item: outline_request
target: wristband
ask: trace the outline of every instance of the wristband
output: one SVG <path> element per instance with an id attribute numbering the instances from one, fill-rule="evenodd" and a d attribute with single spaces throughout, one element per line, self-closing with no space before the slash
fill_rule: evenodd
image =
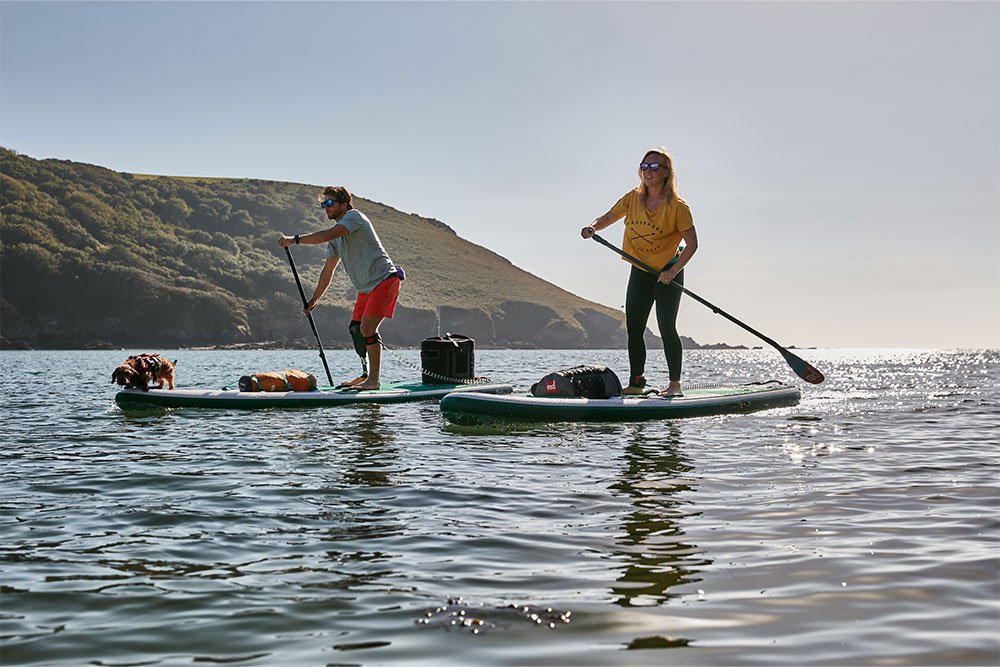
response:
<path id="1" fill-rule="evenodd" d="M 300 235 L 296 234 L 294 237 L 294 243 L 296 244 L 300 244 Z"/>

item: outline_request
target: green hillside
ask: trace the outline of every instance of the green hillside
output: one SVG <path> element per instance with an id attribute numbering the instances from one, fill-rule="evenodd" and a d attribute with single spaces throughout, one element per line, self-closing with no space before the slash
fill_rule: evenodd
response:
<path id="1" fill-rule="evenodd" d="M 328 226 L 314 205 L 321 186 L 246 179 L 208 179 L 135 175 L 63 160 L 37 160 L 0 147 L 2 226 L 0 230 L 0 342 L 5 347 L 62 348 L 99 347 L 177 347 L 265 343 L 293 347 L 313 344 L 284 252 L 276 244 L 279 232 L 304 233 Z M 385 329 L 387 344 L 414 345 L 441 329 L 473 336 L 480 345 L 562 348 L 624 346 L 623 316 L 617 311 L 585 300 L 525 272 L 491 251 L 462 239 L 447 225 L 356 196 L 355 205 L 373 221 L 387 251 L 408 272 L 394 320 Z M 340 270 L 314 316 L 330 347 L 349 346 L 346 330 L 355 293 Z M 324 259 L 321 247 L 292 249 L 309 295 Z"/>

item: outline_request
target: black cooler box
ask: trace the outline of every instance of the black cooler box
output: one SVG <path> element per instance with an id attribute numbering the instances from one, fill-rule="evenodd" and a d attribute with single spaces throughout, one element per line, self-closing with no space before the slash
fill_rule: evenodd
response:
<path id="1" fill-rule="evenodd" d="M 459 381 L 474 379 L 474 340 L 466 336 L 449 333 L 442 337 L 433 337 L 422 340 L 421 347 L 422 382 L 426 384 L 450 384 Z"/>

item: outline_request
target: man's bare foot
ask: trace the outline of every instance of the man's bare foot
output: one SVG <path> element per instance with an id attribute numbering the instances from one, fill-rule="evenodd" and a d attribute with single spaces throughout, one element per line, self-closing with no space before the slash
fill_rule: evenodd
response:
<path id="1" fill-rule="evenodd" d="M 362 375 L 352 380 L 338 384 L 336 388 L 351 388 L 365 381 L 368 376 Z"/>
<path id="2" fill-rule="evenodd" d="M 377 381 L 372 381 L 366 378 L 365 381 L 358 384 L 352 386 L 352 390 L 353 389 L 361 391 L 366 390 L 376 390 L 380 389 L 380 383 Z"/>

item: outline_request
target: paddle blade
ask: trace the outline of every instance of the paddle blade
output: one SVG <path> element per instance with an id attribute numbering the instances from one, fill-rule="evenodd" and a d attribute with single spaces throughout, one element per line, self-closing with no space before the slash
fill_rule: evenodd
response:
<path id="1" fill-rule="evenodd" d="M 819 384 L 823 382 L 825 378 L 821 372 L 809 363 L 792 353 L 786 349 L 781 349 L 780 352 L 793 371 L 802 379 L 812 384 Z"/>

